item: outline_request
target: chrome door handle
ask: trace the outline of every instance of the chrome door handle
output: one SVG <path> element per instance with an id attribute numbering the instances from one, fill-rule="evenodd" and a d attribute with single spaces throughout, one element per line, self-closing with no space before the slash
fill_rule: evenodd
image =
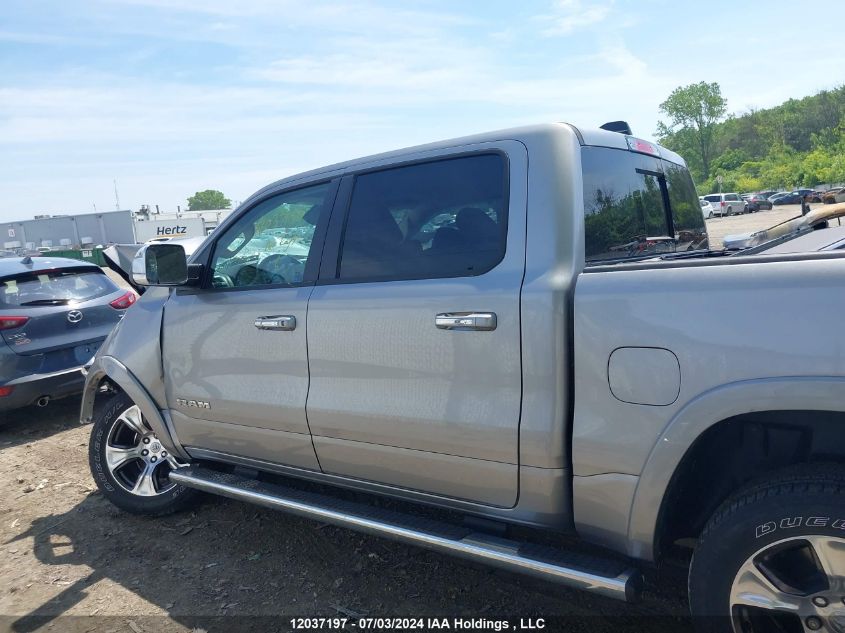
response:
<path id="1" fill-rule="evenodd" d="M 257 317 L 254 322 L 255 327 L 262 330 L 281 330 L 290 331 L 295 329 L 296 325 L 296 320 L 295 316 L 289 315 L 277 315 L 275 316 L 269 316 Z"/>
<path id="2" fill-rule="evenodd" d="M 436 315 L 435 320 L 436 327 L 440 329 L 455 330 L 473 330 L 488 331 L 495 330 L 497 326 L 497 318 L 495 313 L 458 312 L 456 313 L 441 313 Z"/>

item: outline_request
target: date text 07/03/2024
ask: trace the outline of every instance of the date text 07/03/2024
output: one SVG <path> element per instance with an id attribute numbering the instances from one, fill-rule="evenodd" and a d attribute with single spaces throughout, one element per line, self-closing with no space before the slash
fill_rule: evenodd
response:
<path id="1" fill-rule="evenodd" d="M 351 629 L 384 631 L 389 630 L 458 630 L 469 631 L 490 630 L 494 631 L 515 630 L 529 631 L 545 629 L 546 623 L 544 618 L 521 618 L 515 622 L 482 618 L 438 617 L 415 618 L 411 617 L 391 618 L 368 617 L 352 618 L 341 617 L 329 618 L 317 618 L 300 617 L 289 620 L 293 630 L 307 630 L 330 629 L 340 630 Z"/>

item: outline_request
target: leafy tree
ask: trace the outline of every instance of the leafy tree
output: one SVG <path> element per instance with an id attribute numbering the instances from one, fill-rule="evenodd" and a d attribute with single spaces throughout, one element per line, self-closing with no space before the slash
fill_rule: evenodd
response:
<path id="1" fill-rule="evenodd" d="M 679 127 L 675 129 L 659 124 L 662 144 L 684 156 L 702 195 L 718 191 L 717 176 L 723 176 L 722 191 L 752 191 L 764 189 L 789 189 L 800 186 L 837 185 L 845 182 L 845 85 L 799 99 L 791 99 L 774 108 L 754 110 L 728 118 L 715 124 L 709 168 L 705 177 L 695 129 L 691 127 Z"/>
<path id="2" fill-rule="evenodd" d="M 660 136 L 660 140 L 661 144 L 681 155 L 685 160 L 690 171 L 694 175 L 694 180 L 699 181 L 704 180 L 703 175 L 703 167 L 698 149 L 696 136 L 694 130 L 685 128 L 681 128 L 667 136 Z M 657 135 L 661 134 L 660 128 Z M 662 124 L 658 124 L 659 129 Z"/>
<path id="3" fill-rule="evenodd" d="M 729 171 L 738 169 L 742 165 L 750 160 L 750 156 L 744 151 L 740 149 L 728 149 L 711 160 L 711 170 L 716 172 L 721 171 Z"/>
<path id="4" fill-rule="evenodd" d="M 231 201 L 225 197 L 223 193 L 219 191 L 210 189 L 198 192 L 188 198 L 188 210 L 192 211 L 213 210 L 229 208 L 231 205 Z"/>
<path id="5" fill-rule="evenodd" d="M 689 130 L 696 144 L 702 167 L 702 174 L 705 180 L 709 177 L 713 148 L 714 133 L 718 122 L 726 115 L 727 101 L 722 96 L 718 83 L 707 83 L 702 81 L 698 83 L 676 88 L 660 106 L 660 111 L 670 119 L 668 124 L 658 123 L 658 136 L 665 138 L 680 129 Z"/>

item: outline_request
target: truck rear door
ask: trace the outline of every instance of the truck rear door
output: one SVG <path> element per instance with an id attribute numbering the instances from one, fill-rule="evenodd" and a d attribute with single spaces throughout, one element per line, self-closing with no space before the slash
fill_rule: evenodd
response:
<path id="1" fill-rule="evenodd" d="M 320 465 L 325 472 L 417 491 L 502 507 L 514 506 L 518 492 L 518 438 L 521 400 L 520 291 L 524 269 L 527 155 L 523 144 L 508 141 L 474 146 L 397 166 L 374 163 L 344 178 L 330 229 L 319 280 L 308 307 L 310 385 L 306 411 Z"/>

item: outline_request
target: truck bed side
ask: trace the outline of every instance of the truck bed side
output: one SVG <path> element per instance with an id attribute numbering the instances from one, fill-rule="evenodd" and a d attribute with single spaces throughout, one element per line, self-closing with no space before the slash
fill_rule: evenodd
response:
<path id="1" fill-rule="evenodd" d="M 575 524 L 582 535 L 638 557 L 651 558 L 660 505 L 677 465 L 702 432 L 725 419 L 757 411 L 810 410 L 845 412 L 845 343 L 841 336 L 842 315 L 845 311 L 845 258 L 818 255 L 793 258 L 740 258 L 714 266 L 711 262 L 608 267 L 582 273 L 577 282 L 574 304 L 575 399 L 572 448 Z"/>

